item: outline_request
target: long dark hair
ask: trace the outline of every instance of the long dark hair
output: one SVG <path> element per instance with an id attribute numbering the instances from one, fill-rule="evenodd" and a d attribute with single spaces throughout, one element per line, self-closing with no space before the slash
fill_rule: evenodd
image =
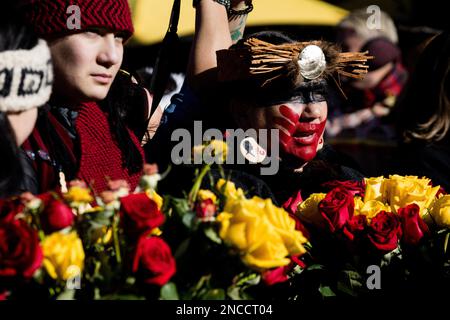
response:
<path id="1" fill-rule="evenodd" d="M 16 138 L 5 112 L 0 112 L 0 150 L 1 154 L 0 159 L 0 198 L 10 195 L 18 191 L 24 176 L 20 158 L 20 150 L 16 142 Z M 12 5 L 8 3 L 2 5 L 0 17 L 0 52 L 6 51 L 23 49 L 27 50 L 33 48 L 37 43 L 38 39 L 31 29 L 17 22 Z"/>
<path id="2" fill-rule="evenodd" d="M 111 132 L 116 142 L 122 153 L 122 165 L 127 168 L 132 173 L 136 173 L 142 170 L 143 160 L 138 148 L 132 140 L 127 127 L 131 129 L 140 141 L 146 131 L 145 122 L 131 110 L 137 106 L 148 105 L 147 97 L 143 88 L 132 82 L 131 76 L 125 72 L 119 71 L 106 98 L 100 102 L 100 106 L 108 115 L 108 120 Z"/>
<path id="3" fill-rule="evenodd" d="M 398 102 L 396 109 L 397 122 L 399 127 L 400 135 L 404 142 L 431 142 L 448 141 L 450 126 L 450 36 L 449 32 L 444 32 L 434 37 L 428 44 L 420 56 L 417 65 L 405 90 Z"/>

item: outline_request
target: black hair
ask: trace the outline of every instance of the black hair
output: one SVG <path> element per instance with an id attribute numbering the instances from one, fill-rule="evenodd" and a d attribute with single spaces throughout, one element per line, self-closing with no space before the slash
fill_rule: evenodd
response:
<path id="1" fill-rule="evenodd" d="M 120 149 L 122 154 L 122 165 L 127 168 L 132 173 L 136 173 L 142 170 L 143 164 L 143 159 L 138 148 L 132 140 L 128 128 L 130 128 L 140 140 L 146 132 L 146 128 L 142 126 L 144 122 L 133 114 L 132 109 L 138 109 L 135 107 L 144 104 L 148 104 L 146 93 L 138 84 L 133 83 L 130 75 L 120 71 L 117 75 L 112 85 L 106 98 L 100 104 L 101 108 L 108 114 L 108 120 L 110 127 L 111 133 Z"/>
<path id="2" fill-rule="evenodd" d="M 12 195 L 18 191 L 24 178 L 24 173 L 20 158 L 20 149 L 17 145 L 15 135 L 10 124 L 6 113 L 0 111 L 0 148 L 1 152 L 0 163 L 0 198 Z M 6 51 L 23 49 L 27 50 L 32 48 L 37 44 L 38 39 L 31 29 L 19 23 L 17 18 L 14 13 L 14 9 L 11 3 L 7 2 L 2 4 L 0 12 L 0 52 Z"/>
<path id="3" fill-rule="evenodd" d="M 1 152 L 0 163 L 1 170 L 0 171 L 0 198 L 2 198 L 13 194 L 19 187 L 24 175 L 19 156 L 20 150 L 16 143 L 16 138 L 8 120 L 7 116 L 4 112 L 0 112 L 0 148 Z"/>

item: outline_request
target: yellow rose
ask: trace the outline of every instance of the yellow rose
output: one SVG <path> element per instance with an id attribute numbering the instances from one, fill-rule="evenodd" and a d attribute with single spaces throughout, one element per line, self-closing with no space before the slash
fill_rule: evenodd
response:
<path id="1" fill-rule="evenodd" d="M 245 199 L 245 196 L 243 190 L 239 188 L 237 190 L 233 182 L 222 179 L 221 179 L 217 182 L 216 187 L 216 189 L 220 192 L 224 194 L 226 198 L 226 202 L 225 206 L 224 211 L 229 211 L 234 202 L 243 199 Z"/>
<path id="2" fill-rule="evenodd" d="M 285 246 L 281 237 L 270 224 L 265 216 L 257 213 L 251 208 L 254 204 L 247 203 L 240 206 L 236 206 L 237 211 L 233 214 L 224 212 L 219 215 L 218 219 L 221 223 L 220 235 L 224 242 L 238 250 L 240 252 L 242 261 L 251 268 L 257 270 L 273 268 L 287 265 L 290 261 L 287 257 L 289 253 Z"/>
<path id="3" fill-rule="evenodd" d="M 374 217 L 381 211 L 391 212 L 391 210 L 390 206 L 386 205 L 379 201 L 375 200 L 370 200 L 366 202 L 365 202 L 361 208 L 360 207 L 359 213 L 366 216 L 369 221 Z"/>
<path id="4" fill-rule="evenodd" d="M 365 181 L 366 187 L 364 197 L 364 202 L 371 201 L 369 200 L 374 200 L 383 201 L 385 182 L 384 184 L 385 179 L 381 176 L 382 177 L 366 178 L 365 177 Z"/>
<path id="5" fill-rule="evenodd" d="M 48 274 L 54 279 L 66 280 L 74 277 L 81 273 L 83 269 L 85 255 L 81 241 L 75 231 L 68 234 L 54 233 L 44 239 L 42 245 L 44 257 L 43 264 Z"/>
<path id="6" fill-rule="evenodd" d="M 214 157 L 220 156 L 221 161 L 225 161 L 227 155 L 228 149 L 227 143 L 221 140 L 212 140 L 205 148 L 206 153 Z"/>
<path id="7" fill-rule="evenodd" d="M 216 195 L 212 192 L 210 190 L 206 190 L 203 189 L 199 190 L 197 196 L 197 200 L 201 202 L 202 201 L 208 200 L 208 199 L 212 200 L 213 203 L 216 203 L 217 199 Z"/>
<path id="8" fill-rule="evenodd" d="M 276 237 L 270 241 L 266 241 L 252 251 L 245 254 L 242 259 L 245 264 L 258 270 L 263 269 L 269 269 L 277 267 L 289 265 L 290 261 L 286 256 L 288 255 L 288 252 L 280 239 L 279 240 L 280 236 L 275 233 L 271 233 L 270 236 Z"/>
<path id="9" fill-rule="evenodd" d="M 354 199 L 354 215 L 358 215 L 361 214 L 361 209 L 363 208 L 364 204 L 364 203 L 361 197 L 357 196 Z"/>
<path id="10" fill-rule="evenodd" d="M 450 228 L 450 195 L 444 195 L 435 201 L 430 211 L 430 213 L 437 225 L 441 227 Z"/>
<path id="11" fill-rule="evenodd" d="M 147 189 L 146 192 L 147 196 L 151 199 L 156 203 L 159 210 L 162 208 L 163 203 L 163 199 L 157 192 L 152 189 Z"/>
<path id="12" fill-rule="evenodd" d="M 405 207 L 410 204 L 415 203 L 420 207 L 420 215 L 422 216 L 426 213 L 426 209 L 430 206 L 436 195 L 440 187 L 439 186 L 433 187 L 430 186 L 430 179 L 424 178 L 419 178 L 415 176 L 404 176 L 392 175 L 385 181 L 386 187 L 386 201 L 390 204 L 392 212 L 397 213 L 399 208 Z"/>
<path id="13" fill-rule="evenodd" d="M 284 209 L 277 207 L 272 203 L 271 199 L 265 199 L 266 214 L 270 222 L 275 228 L 278 233 L 282 238 L 285 245 L 290 255 L 294 255 L 303 254 L 306 252 L 302 244 L 306 243 L 307 239 L 303 235 L 303 234 L 295 229 L 297 223 L 289 215 Z"/>
<path id="14" fill-rule="evenodd" d="M 302 221 L 313 225 L 319 227 L 324 226 L 325 222 L 323 218 L 319 212 L 318 207 L 319 202 L 325 198 L 326 194 L 324 193 L 314 193 L 299 205 L 296 214 L 298 218 Z"/>
<path id="15" fill-rule="evenodd" d="M 72 186 L 64 196 L 65 200 L 69 202 L 80 203 L 90 203 L 94 200 L 92 196 L 91 195 L 90 190 L 86 188 L 78 186 Z"/>
<path id="16" fill-rule="evenodd" d="M 219 163 L 223 163 L 227 157 L 228 147 L 225 141 L 219 140 L 213 140 L 201 145 L 197 145 L 193 147 L 192 152 L 194 159 L 201 159 L 205 160 L 205 156 L 209 157 L 212 159 L 217 159 Z"/>
<path id="17" fill-rule="evenodd" d="M 302 244 L 307 241 L 300 231 L 295 230 L 295 221 L 290 217 L 286 211 L 273 205 L 270 199 L 265 200 L 258 197 L 247 199 L 243 197 L 227 199 L 226 207 L 230 210 L 220 213 L 216 220 L 221 224 L 219 235 L 226 243 L 239 251 L 243 262 L 250 267 L 257 270 L 272 268 L 287 265 L 290 261 L 287 256 L 303 254 L 305 250 Z M 231 193 L 239 193 L 240 189 L 236 190 L 233 183 L 231 187 Z"/>

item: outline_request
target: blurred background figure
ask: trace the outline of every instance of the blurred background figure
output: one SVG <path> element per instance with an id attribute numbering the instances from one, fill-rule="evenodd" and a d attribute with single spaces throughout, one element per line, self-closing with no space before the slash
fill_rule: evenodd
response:
<path id="1" fill-rule="evenodd" d="M 171 72 L 164 94 L 159 104 L 163 111 L 170 105 L 170 101 L 173 95 L 180 91 L 185 77 L 184 73 L 179 73 Z M 152 78 L 154 71 L 154 67 L 144 67 L 137 70 L 136 73 L 140 81 L 138 82 L 140 83 L 150 91 Z"/>
<path id="2" fill-rule="evenodd" d="M 335 107 L 330 111 L 330 120 L 327 126 L 327 133 L 329 137 L 341 137 L 362 139 L 389 140 L 393 138 L 394 134 L 393 126 L 384 119 L 390 112 L 395 103 L 396 99 L 401 92 L 407 80 L 407 72 L 401 61 L 402 54 L 398 44 L 398 34 L 394 23 L 390 16 L 383 11 L 379 11 L 379 25 L 370 26 L 369 22 L 373 13 L 366 8 L 353 11 L 337 25 L 337 40 L 342 46 L 344 51 L 368 51 L 370 55 L 374 56 L 374 59 L 369 61 L 369 71 L 364 80 L 346 82 L 343 87 L 348 100 L 336 99 Z"/>
<path id="3" fill-rule="evenodd" d="M 418 61 L 415 69 L 408 84 L 394 109 L 395 117 L 398 129 L 399 147 L 390 172 L 430 177 L 436 185 L 442 185 L 446 191 L 450 190 L 450 104 L 450 35 L 447 31 L 436 36 L 427 44 Z"/>
<path id="4" fill-rule="evenodd" d="M 31 185 L 25 184 L 25 177 L 32 175 L 32 168 L 26 166 L 25 153 L 19 148 L 33 130 L 38 114 L 38 108 L 46 103 L 50 97 L 52 86 L 53 74 L 50 53 L 49 49 L 45 41 L 38 39 L 31 29 L 19 23 L 19 19 L 15 15 L 15 8 L 10 2 L 1 3 L 0 10 L 0 156 L 0 199 L 18 194 L 25 191 L 34 191 Z"/>
<path id="5" fill-rule="evenodd" d="M 373 28 L 369 28 L 368 23 L 369 19 L 373 14 L 372 12 L 368 12 L 366 7 L 358 10 L 351 11 L 344 19 L 340 21 L 337 27 L 338 31 L 337 37 L 339 42 L 341 42 L 344 50 L 349 51 L 361 50 L 362 47 L 370 40 L 381 37 L 389 40 L 394 44 L 398 45 L 398 36 L 395 24 L 389 15 L 381 10 L 379 13 L 379 25 L 374 26 Z"/>

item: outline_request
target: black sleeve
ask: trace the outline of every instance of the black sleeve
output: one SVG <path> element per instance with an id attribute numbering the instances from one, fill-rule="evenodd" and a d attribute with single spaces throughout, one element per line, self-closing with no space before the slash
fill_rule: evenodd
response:
<path id="1" fill-rule="evenodd" d="M 129 100 L 130 108 L 127 115 L 127 125 L 134 133 L 141 142 L 147 130 L 148 123 L 149 105 L 150 101 L 145 90 L 142 86 L 135 84 L 131 84 L 132 88 L 130 93 Z"/>
<path id="2" fill-rule="evenodd" d="M 33 194 L 39 194 L 39 188 L 38 179 L 36 171 L 33 166 L 32 161 L 23 150 L 20 150 L 20 160 L 22 164 L 23 168 L 24 175 L 19 187 L 18 193 L 29 192 Z"/>

